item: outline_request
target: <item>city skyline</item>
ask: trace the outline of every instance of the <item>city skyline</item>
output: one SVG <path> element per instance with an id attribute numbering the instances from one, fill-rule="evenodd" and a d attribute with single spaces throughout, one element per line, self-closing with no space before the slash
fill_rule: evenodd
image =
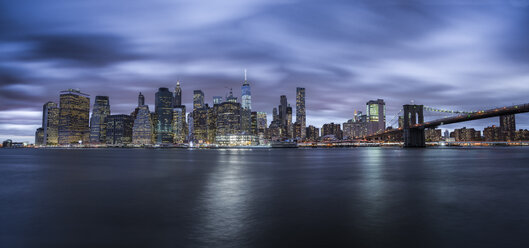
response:
<path id="1" fill-rule="evenodd" d="M 78 88 L 91 95 L 91 107 L 96 95 L 109 95 L 113 114 L 128 114 L 136 105 L 138 92 L 143 92 L 146 102 L 153 110 L 155 93 L 159 87 L 167 87 L 171 92 L 178 80 L 182 83 L 182 101 L 190 111 L 193 89 L 204 90 L 206 102 L 211 103 L 213 96 L 223 96 L 232 87 L 239 100 L 243 69 L 247 68 L 252 90 L 252 109 L 265 112 L 271 117 L 280 95 L 286 95 L 294 109 L 296 87 L 306 88 L 306 124 L 320 127 L 329 120 L 340 124 L 352 118 L 354 110 L 365 111 L 365 101 L 381 98 L 386 102 L 388 122 L 403 105 L 413 100 L 418 104 L 456 110 L 478 110 L 527 102 L 529 73 L 528 66 L 529 36 L 525 27 L 529 18 L 527 5 L 522 1 L 488 1 L 484 3 L 443 3 L 439 1 L 387 2 L 370 3 L 366 1 L 351 3 L 334 1 L 325 4 L 265 1 L 240 2 L 219 6 L 213 2 L 195 3 L 148 2 L 131 4 L 128 13 L 117 12 L 120 2 L 106 3 L 104 10 L 95 2 L 82 5 L 37 1 L 31 4 L 12 2 L 2 4 L 0 47 L 4 56 L 0 60 L 0 93 L 3 100 L 0 109 L 0 138 L 31 142 L 42 115 L 42 104 L 48 101 L 58 102 L 58 91 L 70 88 Z M 468 127 L 484 128 L 499 123 L 496 119 L 464 123 Z M 525 115 L 518 115 L 518 128 L 528 128 L 529 118 Z M 147 20 L 138 21 L 135 14 L 149 12 L 157 15 L 146 14 Z M 209 15 L 211 8 L 216 8 L 216 15 Z M 458 128 L 463 126 L 455 125 L 442 128 Z M 69 14 L 57 15 L 56 11 Z M 289 18 L 293 12 L 297 18 Z M 50 3 L 56 8 L 47 8 Z"/>

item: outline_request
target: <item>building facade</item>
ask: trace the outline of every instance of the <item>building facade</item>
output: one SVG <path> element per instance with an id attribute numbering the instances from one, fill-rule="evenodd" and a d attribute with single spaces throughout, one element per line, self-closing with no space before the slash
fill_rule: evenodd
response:
<path id="1" fill-rule="evenodd" d="M 59 115 L 59 109 L 58 105 L 54 102 L 50 101 L 43 105 L 43 115 L 42 119 L 43 137 L 43 145 L 58 145 L 58 137 Z"/>
<path id="2" fill-rule="evenodd" d="M 138 111 L 134 120 L 132 132 L 132 143 L 142 145 L 149 144 L 153 144 L 153 124 L 150 111 L 148 105 L 143 105 L 138 107 Z"/>
<path id="3" fill-rule="evenodd" d="M 113 145 L 121 145 L 128 144 L 132 142 L 133 130 L 133 125 L 134 121 L 130 115 L 119 114 L 121 115 L 111 115 L 107 116 L 106 121 L 106 143 Z"/>
<path id="4" fill-rule="evenodd" d="M 516 127 L 515 120 L 515 116 L 516 115 L 512 114 L 510 115 L 506 115 L 500 116 L 500 127 L 502 135 L 502 139 L 506 141 L 512 141 L 515 139 Z"/>
<path id="5" fill-rule="evenodd" d="M 374 134 L 385 131 L 386 122 L 385 109 L 385 103 L 383 99 L 379 99 L 375 100 L 367 101 L 366 105 L 367 123 L 368 135 Z"/>
<path id="6" fill-rule="evenodd" d="M 302 140 L 305 139 L 306 135 L 306 118 L 305 97 L 305 88 L 297 87 L 296 90 L 296 123 L 299 123 L 300 127 L 300 129 L 299 138 L 296 134 L 296 137 Z"/>
<path id="7" fill-rule="evenodd" d="M 173 95 L 168 89 L 161 87 L 155 95 L 155 107 L 156 121 L 155 126 L 156 144 L 164 144 L 173 143 L 172 123 L 173 117 Z"/>
<path id="8" fill-rule="evenodd" d="M 104 143 L 106 139 L 105 137 L 106 133 L 105 126 L 106 126 L 106 122 L 105 118 L 110 114 L 109 96 L 96 96 L 92 111 L 92 115 L 90 119 L 90 142 L 95 144 L 100 143 Z"/>
<path id="9" fill-rule="evenodd" d="M 69 89 L 60 92 L 60 105 L 59 114 L 58 137 L 59 144 L 64 145 L 83 143 L 87 143 L 89 140 L 90 129 L 89 125 L 90 101 L 89 95 L 83 93 L 76 89 Z"/>

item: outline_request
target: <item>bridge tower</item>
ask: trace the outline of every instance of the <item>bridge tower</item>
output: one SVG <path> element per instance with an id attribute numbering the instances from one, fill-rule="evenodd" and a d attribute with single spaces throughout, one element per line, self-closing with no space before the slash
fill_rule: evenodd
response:
<path id="1" fill-rule="evenodd" d="M 423 109 L 423 105 L 410 105 L 406 104 L 408 105 L 403 105 L 404 115 L 404 123 L 403 127 L 404 135 L 404 147 L 425 147 L 425 134 L 424 127 L 414 127 L 415 124 L 423 124 L 424 122 Z"/>

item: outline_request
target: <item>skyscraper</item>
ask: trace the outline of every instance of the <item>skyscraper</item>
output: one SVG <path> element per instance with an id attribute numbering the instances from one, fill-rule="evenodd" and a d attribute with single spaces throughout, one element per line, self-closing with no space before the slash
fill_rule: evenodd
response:
<path id="1" fill-rule="evenodd" d="M 193 95 L 193 111 L 197 109 L 201 109 L 204 108 L 204 93 L 201 91 L 203 90 L 194 90 Z"/>
<path id="2" fill-rule="evenodd" d="M 286 95 L 281 95 L 280 98 L 279 113 L 279 117 L 281 124 L 283 127 L 287 126 L 287 107 L 288 105 Z"/>
<path id="3" fill-rule="evenodd" d="M 306 136 L 306 119 L 305 98 L 305 88 L 297 87 L 296 90 L 296 123 L 300 123 L 299 124 L 301 128 L 301 136 L 298 138 L 304 139 Z"/>
<path id="4" fill-rule="evenodd" d="M 119 145 L 128 144 L 132 142 L 133 132 L 133 123 L 134 121 L 130 115 L 118 114 L 120 115 L 110 115 L 105 118 L 106 122 L 106 144 Z"/>
<path id="5" fill-rule="evenodd" d="M 90 143 L 100 143 L 105 142 L 105 138 L 106 132 L 105 128 L 106 124 L 105 118 L 110 114 L 109 96 L 96 96 L 95 101 L 93 106 L 92 115 L 90 121 Z"/>
<path id="6" fill-rule="evenodd" d="M 368 135 L 374 134 L 385 130 L 386 121 L 385 110 L 385 103 L 383 99 L 379 99 L 375 100 L 367 101 L 366 106 L 368 131 Z"/>
<path id="7" fill-rule="evenodd" d="M 140 107 L 144 105 L 145 105 L 145 100 L 144 95 L 140 92 L 138 96 L 138 107 Z"/>
<path id="8" fill-rule="evenodd" d="M 249 82 L 247 80 L 246 73 L 246 69 L 245 72 L 245 76 L 243 84 L 241 88 L 241 125 L 242 131 L 247 134 L 251 134 L 251 91 Z"/>
<path id="9" fill-rule="evenodd" d="M 241 106 L 244 110 L 245 109 L 251 110 L 251 90 L 249 82 L 247 81 L 246 68 L 245 71 L 245 75 L 243 84 L 241 88 L 241 93 L 242 91 L 241 98 Z"/>
<path id="10" fill-rule="evenodd" d="M 89 127 L 90 101 L 89 95 L 82 93 L 77 89 L 69 89 L 61 92 L 60 93 L 59 126 L 58 127 L 58 140 L 60 145 L 76 144 L 80 142 L 80 141 L 84 143 L 89 141 L 90 128 Z"/>
<path id="11" fill-rule="evenodd" d="M 176 143 L 184 143 L 187 138 L 188 130 L 187 131 L 186 116 L 186 106 L 182 105 L 178 106 L 175 106 L 173 110 L 173 130 L 174 138 L 173 142 Z"/>
<path id="12" fill-rule="evenodd" d="M 173 106 L 181 106 L 182 104 L 182 91 L 180 86 L 180 82 L 178 81 L 177 80 L 176 86 L 174 90 L 173 97 Z"/>
<path id="13" fill-rule="evenodd" d="M 43 116 L 42 120 L 43 136 L 43 140 L 42 145 L 58 145 L 58 137 L 59 115 L 59 109 L 56 103 L 50 101 L 43 105 Z"/>
<path id="14" fill-rule="evenodd" d="M 257 112 L 257 134 L 260 135 L 264 136 L 266 132 L 267 126 L 267 116 L 266 112 Z"/>
<path id="15" fill-rule="evenodd" d="M 217 116 L 216 137 L 221 136 L 233 134 L 239 134 L 241 131 L 241 117 L 240 110 L 241 112 L 241 107 L 240 103 L 229 102 L 225 102 L 217 106 Z"/>
<path id="16" fill-rule="evenodd" d="M 156 130 L 156 143 L 160 144 L 165 143 L 172 143 L 173 141 L 172 127 L 173 113 L 173 95 L 168 89 L 161 87 L 155 95 L 155 112 L 157 117 Z"/>
<path id="17" fill-rule="evenodd" d="M 137 144 L 152 144 L 153 138 L 153 122 L 152 124 L 151 114 L 147 105 L 143 105 L 138 107 L 138 111 L 134 120 L 132 132 L 132 143 Z"/>

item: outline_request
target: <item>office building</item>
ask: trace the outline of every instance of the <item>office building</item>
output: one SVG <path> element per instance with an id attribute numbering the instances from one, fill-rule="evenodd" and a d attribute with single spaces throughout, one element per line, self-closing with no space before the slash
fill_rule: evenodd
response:
<path id="1" fill-rule="evenodd" d="M 503 139 L 502 131 L 501 128 L 494 125 L 485 128 L 483 132 L 483 137 L 485 141 L 502 141 Z"/>
<path id="2" fill-rule="evenodd" d="M 90 119 L 90 143 L 96 144 L 100 143 L 104 143 L 106 139 L 105 138 L 106 132 L 105 128 L 106 126 L 106 122 L 105 118 L 110 114 L 109 96 L 96 96 L 92 111 L 92 115 Z"/>
<path id="3" fill-rule="evenodd" d="M 89 95 L 83 93 L 76 89 L 70 89 L 60 92 L 60 105 L 59 114 L 58 137 L 58 141 L 60 145 L 64 145 L 86 143 L 89 141 L 90 129 L 89 125 L 90 105 L 90 100 Z"/>
<path id="4" fill-rule="evenodd" d="M 296 123 L 299 123 L 300 127 L 300 131 L 299 136 L 295 135 L 297 138 L 304 139 L 306 136 L 306 118 L 305 97 L 305 88 L 297 87 L 296 90 Z"/>
<path id="5" fill-rule="evenodd" d="M 454 138 L 456 142 L 467 141 L 480 141 L 481 139 L 481 132 L 476 130 L 473 128 L 468 128 L 464 127 L 459 129 L 454 129 L 454 131 L 450 134 L 451 138 Z"/>
<path id="6" fill-rule="evenodd" d="M 441 141 L 442 137 L 442 130 L 440 129 L 426 129 L 425 132 L 425 141 L 430 142 L 437 142 Z"/>
<path id="7" fill-rule="evenodd" d="M 138 111 L 134 120 L 132 132 L 132 143 L 137 144 L 143 145 L 148 144 L 153 144 L 153 123 L 149 109 L 148 105 L 143 105 L 138 107 Z"/>
<path id="8" fill-rule="evenodd" d="M 197 109 L 201 109 L 205 107 L 204 96 L 204 94 L 202 90 L 194 90 L 193 95 L 193 111 Z"/>
<path id="9" fill-rule="evenodd" d="M 58 137 L 59 115 L 59 108 L 56 103 L 50 101 L 43 105 L 43 115 L 42 119 L 43 137 L 43 145 L 58 145 Z"/>
<path id="10" fill-rule="evenodd" d="M 155 107 L 156 121 L 155 125 L 156 143 L 159 144 L 164 144 L 173 143 L 172 123 L 173 117 L 173 94 L 168 89 L 161 87 L 155 95 Z"/>
<path id="11" fill-rule="evenodd" d="M 371 100 L 366 103 L 367 122 L 368 135 L 374 134 L 385 131 L 386 120 L 385 113 L 385 102 L 381 98 L 377 100 Z"/>
<path id="12" fill-rule="evenodd" d="M 44 129 L 42 128 L 38 128 L 35 133 L 35 145 L 45 145 L 44 142 Z"/>
<path id="13" fill-rule="evenodd" d="M 217 115 L 216 136 L 223 136 L 231 134 L 241 134 L 241 107 L 240 103 L 228 102 L 224 102 L 219 104 L 217 108 Z"/>
<path id="14" fill-rule="evenodd" d="M 324 124 L 322 128 L 322 132 L 321 136 L 323 137 L 324 136 L 333 135 L 336 139 L 341 140 L 343 137 L 343 135 L 340 124 L 335 124 L 331 122 L 332 123 Z"/>
<path id="15" fill-rule="evenodd" d="M 175 143 L 184 143 L 187 139 L 188 134 L 188 130 L 186 120 L 186 107 L 185 105 L 181 105 L 179 106 L 175 106 L 173 109 L 173 136 L 174 134 L 173 141 Z"/>
<path id="16" fill-rule="evenodd" d="M 120 115 L 110 115 L 106 117 L 106 143 L 110 145 L 121 145 L 128 144 L 132 142 L 133 130 L 133 125 L 134 121 L 130 115 L 118 114 Z"/>
<path id="17" fill-rule="evenodd" d="M 318 141 L 319 137 L 320 137 L 319 132 L 320 132 L 319 128 L 314 127 L 313 125 L 309 125 L 306 129 L 306 139 L 309 141 L 314 141 L 312 142 Z"/>
<path id="18" fill-rule="evenodd" d="M 512 114 L 510 115 L 506 115 L 500 116 L 500 127 L 502 135 L 502 139 L 506 141 L 512 141 L 515 139 L 516 127 L 515 120 L 515 116 L 516 115 Z"/>
<path id="19" fill-rule="evenodd" d="M 214 106 L 216 104 L 221 104 L 223 101 L 223 97 L 221 96 L 213 96 L 213 102 Z"/>
<path id="20" fill-rule="evenodd" d="M 177 81 L 173 94 L 173 107 L 180 106 L 182 105 L 182 91 L 180 86 L 180 82 L 178 81 Z"/>

